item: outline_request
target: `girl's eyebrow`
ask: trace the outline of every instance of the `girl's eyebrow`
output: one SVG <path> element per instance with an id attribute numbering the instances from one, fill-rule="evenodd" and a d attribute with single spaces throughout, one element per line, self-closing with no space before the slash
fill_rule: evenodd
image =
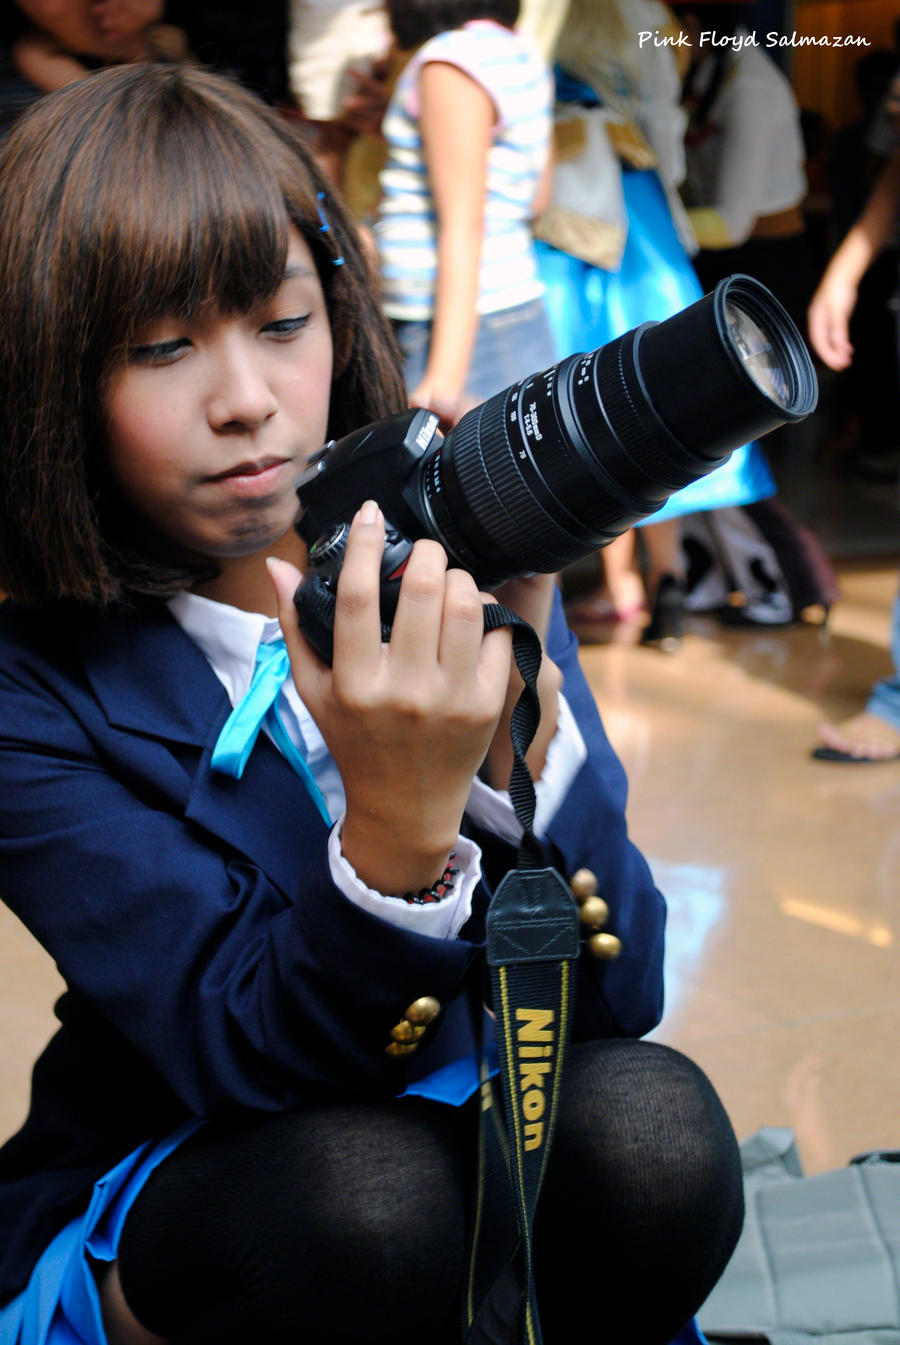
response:
<path id="1" fill-rule="evenodd" d="M 284 274 L 284 280 L 290 280 L 297 277 L 310 278 L 315 274 L 313 270 L 302 263 L 295 263 L 286 266 Z"/>

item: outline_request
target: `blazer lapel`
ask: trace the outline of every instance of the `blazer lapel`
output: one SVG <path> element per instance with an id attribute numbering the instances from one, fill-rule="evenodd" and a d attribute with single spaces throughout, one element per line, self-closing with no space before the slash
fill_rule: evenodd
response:
<path id="1" fill-rule="evenodd" d="M 231 708 L 227 694 L 202 653 L 161 603 L 123 614 L 89 615 L 79 627 L 78 635 L 86 674 L 111 727 L 135 735 L 134 757 L 175 745 L 193 747 L 196 753 L 177 752 L 190 777 L 186 798 L 181 800 L 185 817 L 259 865 L 287 895 L 296 891 L 300 872 L 320 846 L 323 853 L 329 831 L 301 780 L 267 737 L 261 733 L 240 781 L 210 769 L 210 755 Z"/>
<path id="2" fill-rule="evenodd" d="M 110 725 L 148 737 L 202 747 L 214 722 L 223 722 L 229 712 L 228 697 L 200 649 L 192 642 L 162 604 L 147 605 L 135 610 L 86 614 L 75 629 L 86 673 Z"/>

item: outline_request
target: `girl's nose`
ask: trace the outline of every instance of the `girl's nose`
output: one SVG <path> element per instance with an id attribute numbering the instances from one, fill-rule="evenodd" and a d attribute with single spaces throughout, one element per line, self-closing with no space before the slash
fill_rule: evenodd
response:
<path id="1" fill-rule="evenodd" d="M 207 403 L 207 415 L 211 427 L 218 432 L 239 432 L 257 429 L 276 412 L 278 403 L 270 382 L 265 374 L 264 362 L 258 351 L 248 350 L 241 341 L 223 343 L 222 348 L 216 352 L 214 375 Z"/>

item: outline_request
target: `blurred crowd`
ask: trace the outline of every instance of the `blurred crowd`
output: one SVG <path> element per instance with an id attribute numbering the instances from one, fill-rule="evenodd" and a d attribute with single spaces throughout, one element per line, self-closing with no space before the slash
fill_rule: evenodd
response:
<path id="1" fill-rule="evenodd" d="M 809 340 L 820 369 L 846 370 L 829 401 L 829 434 L 846 446 L 854 471 L 877 481 L 898 474 L 897 213 L 890 183 L 881 189 L 888 224 L 874 229 L 863 266 L 840 264 L 883 174 L 896 157 L 900 93 L 900 23 L 895 48 L 863 50 L 856 67 L 858 115 L 845 126 L 799 106 L 789 80 L 767 51 L 748 39 L 751 11 L 741 4 L 699 0 L 541 0 L 435 3 L 424 0 L 293 0 L 256 7 L 191 0 L 5 0 L 0 11 L 0 125 L 8 125 L 32 99 L 105 65 L 128 61 L 196 61 L 230 74 L 296 122 L 352 208 L 402 355 L 411 404 L 428 404 L 448 428 L 468 409 L 522 376 L 578 350 L 594 349 L 647 319 L 663 320 L 738 271 L 767 284 Z M 687 613 L 708 611 L 726 623 L 773 626 L 826 617 L 838 590 L 828 557 L 816 538 L 780 501 L 772 471 L 802 431 L 794 426 L 738 450 L 726 466 L 672 496 L 662 510 L 562 576 L 570 622 L 582 641 L 604 640 L 614 626 L 635 625 L 642 641 L 668 651 L 678 649 Z M 825 746 L 840 758 L 866 756 L 860 742 L 826 736 Z M 899 711 L 878 756 L 900 754 Z M 713 30 L 717 46 L 699 39 Z"/>

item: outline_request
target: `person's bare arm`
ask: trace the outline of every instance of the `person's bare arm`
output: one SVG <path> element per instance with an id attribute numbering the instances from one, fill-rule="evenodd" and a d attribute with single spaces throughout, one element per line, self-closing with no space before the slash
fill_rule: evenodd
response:
<path id="1" fill-rule="evenodd" d="M 532 214 L 535 218 L 546 209 L 550 202 L 555 162 L 555 158 L 552 139 L 551 140 L 548 149 L 543 169 L 538 184 L 532 206 Z"/>
<path id="2" fill-rule="evenodd" d="M 809 307 L 808 322 L 810 341 L 825 364 L 836 370 L 846 369 L 853 357 L 853 347 L 849 338 L 849 322 L 857 300 L 859 283 L 874 259 L 890 241 L 900 209 L 900 148 L 898 148 L 877 179 L 861 215 L 849 231 L 827 266 Z"/>
<path id="3" fill-rule="evenodd" d="M 477 323 L 477 304 L 483 235 L 488 154 L 495 117 L 494 105 L 484 88 L 456 66 L 432 61 L 419 74 L 420 128 L 437 221 L 437 272 L 431 342 L 424 376 L 410 398 L 412 404 L 429 406 L 451 422 L 456 416 L 466 379 Z"/>

